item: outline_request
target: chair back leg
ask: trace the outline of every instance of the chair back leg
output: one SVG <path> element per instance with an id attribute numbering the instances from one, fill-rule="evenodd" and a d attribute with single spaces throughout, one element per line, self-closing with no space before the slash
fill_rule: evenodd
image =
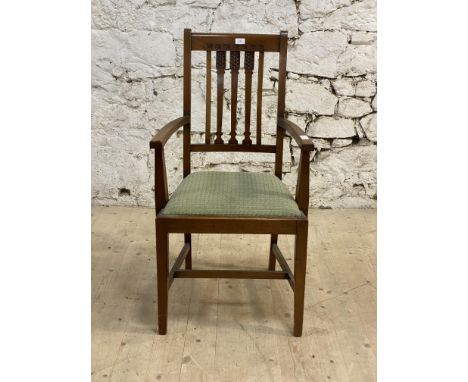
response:
<path id="1" fill-rule="evenodd" d="M 191 235 L 190 233 L 186 233 L 185 235 L 184 233 L 184 242 L 190 246 L 189 251 L 185 258 L 185 269 L 190 270 L 192 269 L 192 250 Z"/>
<path id="2" fill-rule="evenodd" d="M 270 248 L 269 259 L 268 270 L 273 271 L 275 270 L 276 266 L 276 259 L 272 248 L 273 244 L 277 244 L 278 239 L 278 235 L 277 234 L 273 234 L 271 235 L 270 244 Z"/>
<path id="3" fill-rule="evenodd" d="M 294 327 L 293 332 L 294 336 L 299 337 L 302 335 L 304 308 L 305 286 L 306 267 L 307 255 L 307 243 L 308 225 L 307 221 L 302 221 L 297 223 L 297 233 L 295 239 L 294 268 L 294 277 L 295 281 L 294 296 Z"/>

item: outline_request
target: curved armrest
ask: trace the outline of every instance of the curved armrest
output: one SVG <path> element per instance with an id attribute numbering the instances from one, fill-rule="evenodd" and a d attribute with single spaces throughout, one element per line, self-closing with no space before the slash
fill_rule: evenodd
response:
<path id="1" fill-rule="evenodd" d="M 278 125 L 288 132 L 290 135 L 296 142 L 301 150 L 306 151 L 314 151 L 315 147 L 312 141 L 305 133 L 301 128 L 291 121 L 284 118 L 278 118 Z"/>
<path id="2" fill-rule="evenodd" d="M 161 149 L 172 135 L 176 131 L 181 127 L 186 124 L 190 123 L 190 116 L 183 116 L 168 123 L 155 134 L 152 138 L 150 142 L 150 149 Z"/>
<path id="3" fill-rule="evenodd" d="M 310 152 L 315 149 L 314 145 L 312 141 L 298 125 L 288 120 L 280 117 L 278 120 L 278 126 L 286 130 L 297 143 L 301 150 L 300 159 L 298 164 L 297 173 L 296 194 L 295 199 L 301 211 L 307 216 L 308 212 L 309 198 L 309 183 L 310 161 Z"/>
<path id="4" fill-rule="evenodd" d="M 155 150 L 154 154 L 155 156 L 155 199 L 156 213 L 158 213 L 166 204 L 168 200 L 168 188 L 164 154 L 163 147 L 170 137 L 181 127 L 190 123 L 190 116 L 187 115 L 174 120 L 168 123 L 153 136 L 150 142 L 150 148 Z"/>

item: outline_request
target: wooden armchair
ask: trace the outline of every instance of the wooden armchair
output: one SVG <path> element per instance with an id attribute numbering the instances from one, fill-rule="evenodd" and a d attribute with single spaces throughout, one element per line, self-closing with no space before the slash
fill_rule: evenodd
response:
<path id="1" fill-rule="evenodd" d="M 159 334 L 165 334 L 167 329 L 168 301 L 168 291 L 175 278 L 236 278 L 259 279 L 287 279 L 294 293 L 294 336 L 302 336 L 307 249 L 310 151 L 315 149 L 313 143 L 298 126 L 285 118 L 285 95 L 287 48 L 287 31 L 276 34 L 249 34 L 193 33 L 187 28 L 184 34 L 183 116 L 167 124 L 151 139 L 150 146 L 155 154 L 156 242 Z M 192 270 L 191 233 L 226 233 L 271 234 L 268 270 Z M 191 173 L 191 152 L 259 152 L 275 154 L 275 174 L 254 173 L 200 172 Z M 279 52 L 279 66 L 276 144 L 261 144 L 262 81 L 263 77 L 264 53 Z M 206 51 L 206 126 L 204 143 L 191 143 L 191 51 Z M 183 180 L 169 200 L 164 154 L 165 142 L 183 126 Z M 282 182 L 283 142 L 285 131 L 294 139 L 301 150 L 295 199 Z M 236 138 L 238 73 L 242 51 L 244 56 L 245 84 L 245 124 L 244 139 L 239 143 Z M 226 56 L 229 50 L 231 78 L 231 114 L 230 139 L 225 143 L 222 136 L 222 121 Z M 217 113 L 216 136 L 211 143 L 211 66 L 212 52 L 216 52 L 217 92 Z M 255 142 L 252 142 L 250 129 L 252 77 L 256 53 L 258 51 L 258 82 L 256 128 Z M 290 269 L 277 244 L 278 234 L 295 235 L 294 273 Z M 185 243 L 171 270 L 168 263 L 169 233 L 184 233 Z M 280 271 L 275 270 L 276 260 L 281 267 Z M 185 260 L 185 269 L 180 268 Z"/>

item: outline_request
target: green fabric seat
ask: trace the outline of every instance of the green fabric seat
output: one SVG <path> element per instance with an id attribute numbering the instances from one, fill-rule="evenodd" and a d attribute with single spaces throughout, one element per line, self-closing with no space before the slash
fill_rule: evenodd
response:
<path id="1" fill-rule="evenodd" d="M 165 215 L 198 215 L 221 216 L 268 217 L 298 217 L 302 214 L 287 187 L 274 175 L 265 173 L 225 172 L 197 172 L 191 174 L 184 179 L 174 193 L 161 213 Z"/>

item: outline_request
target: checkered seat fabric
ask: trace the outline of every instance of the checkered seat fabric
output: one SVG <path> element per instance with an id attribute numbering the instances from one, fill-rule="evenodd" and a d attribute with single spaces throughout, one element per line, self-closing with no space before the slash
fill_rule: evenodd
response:
<path id="1" fill-rule="evenodd" d="M 302 214 L 287 187 L 274 175 L 265 173 L 221 172 L 195 172 L 184 178 L 162 211 L 163 215 L 190 215 L 223 216 L 264 217 L 298 217 Z"/>

